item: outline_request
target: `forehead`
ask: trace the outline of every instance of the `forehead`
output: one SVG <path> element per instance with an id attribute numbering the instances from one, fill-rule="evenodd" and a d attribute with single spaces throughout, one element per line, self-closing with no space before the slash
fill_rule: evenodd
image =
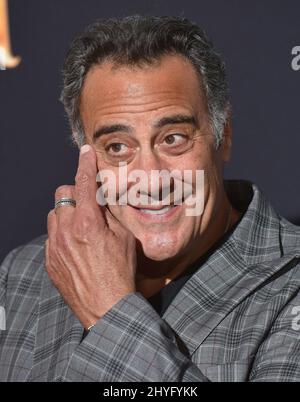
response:
<path id="1" fill-rule="evenodd" d="M 206 103 L 199 78 L 192 64 L 181 56 L 165 56 L 158 61 L 150 65 L 136 66 L 119 66 L 107 61 L 100 65 L 94 66 L 88 73 L 82 90 L 80 110 L 85 129 L 94 128 L 95 120 L 113 115 L 124 114 L 133 115 L 156 111 L 159 113 L 171 108 L 181 108 L 196 114 L 198 109 L 206 109 Z"/>

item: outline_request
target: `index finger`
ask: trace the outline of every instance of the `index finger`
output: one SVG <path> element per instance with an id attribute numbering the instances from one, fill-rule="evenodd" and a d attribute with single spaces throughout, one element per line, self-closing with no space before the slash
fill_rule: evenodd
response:
<path id="1" fill-rule="evenodd" d="M 78 168 L 75 179 L 75 190 L 76 210 L 79 211 L 83 209 L 86 210 L 93 210 L 94 212 L 101 213 L 98 205 L 96 199 L 96 193 L 98 188 L 96 180 L 97 172 L 97 163 L 96 154 L 93 148 L 89 145 L 85 145 L 81 147 Z"/>

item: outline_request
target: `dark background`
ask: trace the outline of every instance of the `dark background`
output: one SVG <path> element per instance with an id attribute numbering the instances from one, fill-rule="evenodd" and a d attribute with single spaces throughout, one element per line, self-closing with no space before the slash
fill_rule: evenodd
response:
<path id="1" fill-rule="evenodd" d="M 61 86 L 60 71 L 65 54 L 71 39 L 89 23 L 100 17 L 123 16 L 131 14 L 182 15 L 199 23 L 207 32 L 226 61 L 230 84 L 233 109 L 234 146 L 232 160 L 226 170 L 226 177 L 250 179 L 258 185 L 281 214 L 295 223 L 300 223 L 300 172 L 299 165 L 300 127 L 299 91 L 300 73 L 291 69 L 291 49 L 300 43 L 300 0 L 263 0 L 199 0 L 189 1 L 169 0 L 155 1 L 143 0 L 135 1 L 109 0 L 9 0 L 12 43 L 14 53 L 23 57 L 19 67 L 13 70 L 0 71 L 0 181 L 1 185 L 0 210 L 0 262 L 9 250 L 45 232 L 47 213 L 53 206 L 53 193 L 60 184 L 72 184 L 76 169 L 78 152 L 69 139 L 70 133 L 62 105 L 58 102 Z"/>

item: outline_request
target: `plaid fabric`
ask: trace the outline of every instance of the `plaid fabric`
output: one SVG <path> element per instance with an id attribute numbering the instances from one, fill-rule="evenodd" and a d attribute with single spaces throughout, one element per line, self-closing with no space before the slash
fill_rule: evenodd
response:
<path id="1" fill-rule="evenodd" d="M 257 188 L 252 185 L 253 197 L 245 214 L 233 233 L 180 290 L 161 319 L 141 294 L 133 293 L 120 300 L 96 325 L 81 343 L 83 328 L 52 284 L 44 268 L 44 243 L 45 235 L 11 252 L 2 264 L 0 275 L 0 305 L 5 306 L 7 317 L 7 331 L 0 331 L 0 381 L 7 381 L 244 381 L 300 381 L 300 318 L 295 315 L 300 307 L 300 274 L 299 270 L 300 252 L 300 229 L 278 216 Z M 250 185 L 245 182 L 231 182 L 230 186 L 236 197 L 248 194 Z"/>

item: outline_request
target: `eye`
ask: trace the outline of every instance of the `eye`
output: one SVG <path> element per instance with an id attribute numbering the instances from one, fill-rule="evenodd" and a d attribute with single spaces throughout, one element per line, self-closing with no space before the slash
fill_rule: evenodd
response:
<path id="1" fill-rule="evenodd" d="M 110 143 L 106 148 L 106 150 L 109 154 L 114 155 L 122 155 L 126 153 L 128 149 L 128 148 L 125 144 L 121 143 Z"/>
<path id="2" fill-rule="evenodd" d="M 187 139 L 185 135 L 177 133 L 173 134 L 171 134 L 167 135 L 164 139 L 164 142 L 168 145 L 173 145 L 177 146 L 181 145 L 185 143 Z"/>

